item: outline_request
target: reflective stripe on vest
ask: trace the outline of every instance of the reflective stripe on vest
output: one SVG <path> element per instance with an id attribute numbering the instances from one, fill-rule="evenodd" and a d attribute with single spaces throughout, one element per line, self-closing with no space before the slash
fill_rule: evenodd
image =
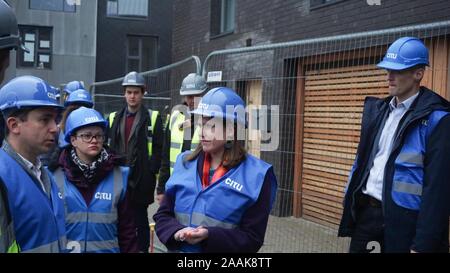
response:
<path id="1" fill-rule="evenodd" d="M 118 213 L 117 208 L 120 201 L 124 198 L 126 190 L 126 184 L 129 169 L 126 167 L 116 167 L 98 186 L 90 204 L 87 206 L 82 196 L 73 184 L 66 179 L 62 169 L 57 169 L 54 174 L 56 181 L 62 192 L 66 209 L 66 221 L 67 235 L 70 247 L 75 247 L 74 251 L 89 252 L 119 252 L 118 238 L 117 237 Z"/>
<path id="2" fill-rule="evenodd" d="M 175 217 L 182 225 L 196 227 L 202 225 L 206 227 L 220 227 L 230 229 L 236 228 L 241 222 L 242 217 L 248 209 L 257 202 L 262 186 L 266 178 L 270 180 L 271 186 L 270 210 L 275 198 L 277 183 L 273 171 L 272 166 L 263 161 L 258 159 L 251 155 L 247 155 L 246 159 L 236 167 L 230 170 L 221 178 L 206 189 L 202 189 L 200 178 L 197 173 L 197 164 L 198 158 L 192 161 L 183 162 L 183 158 L 189 151 L 181 154 L 178 158 L 175 167 L 175 171 L 166 183 L 166 194 L 173 196 L 175 201 L 174 208 Z M 195 252 L 201 250 L 199 245 L 193 245 L 183 244 L 180 250 L 188 252 Z"/>
<path id="3" fill-rule="evenodd" d="M 152 149 L 153 131 L 155 127 L 156 123 L 156 120 L 159 113 L 158 111 L 154 111 L 149 109 L 148 111 L 150 118 L 151 122 L 147 129 L 148 131 L 147 137 L 148 153 L 150 157 L 152 154 Z M 117 112 L 113 112 L 111 113 L 110 113 L 108 118 L 109 120 L 109 125 L 111 129 L 115 117 Z"/>
<path id="4" fill-rule="evenodd" d="M 420 123 L 409 131 L 409 133 L 405 136 L 404 143 L 400 152 L 395 161 L 395 165 L 392 189 L 391 193 L 393 201 L 398 205 L 402 207 L 414 210 L 419 210 L 421 206 L 424 175 L 424 158 L 429 137 L 441 119 L 450 113 L 442 111 L 433 111 L 426 119 L 422 119 Z"/>
<path id="5" fill-rule="evenodd" d="M 235 228 L 238 226 L 235 224 L 224 222 L 207 216 L 207 215 L 199 213 L 194 213 L 193 212 L 192 217 L 188 214 L 184 213 L 175 213 L 175 216 L 179 223 L 183 225 L 190 226 L 190 225 L 195 226 L 199 226 L 218 227 L 230 229 Z"/>
<path id="6" fill-rule="evenodd" d="M 2 149 L 0 149 L 0 166 L 8 166 L 8 168 L 0 168 L 0 176 L 6 187 L 10 211 L 15 223 L 13 223 L 16 240 L 21 252 L 35 252 L 58 253 L 65 250 L 64 246 L 66 242 L 64 218 L 64 207 L 60 194 L 51 174 L 48 174 L 50 180 L 51 188 L 50 199 L 25 171 L 20 164 Z M 47 169 L 42 169 L 42 172 L 48 172 Z M 14 245 L 9 249 L 15 249 Z"/>
<path id="7" fill-rule="evenodd" d="M 185 116 L 179 111 L 175 111 L 172 116 L 170 120 L 169 127 L 171 131 L 170 144 L 170 153 L 169 157 L 170 161 L 170 174 L 174 173 L 173 172 L 173 167 L 175 164 L 178 155 L 182 152 L 182 148 L 184 140 L 184 130 L 180 128 L 185 120 Z M 196 127 L 192 138 L 191 147 L 191 151 L 194 151 L 197 147 L 200 141 L 199 136 L 199 132 L 200 128 Z"/>
<path id="8" fill-rule="evenodd" d="M 99 253 L 100 252 L 104 252 L 105 249 L 108 249 L 119 248 L 118 244 L 118 240 L 106 240 L 102 241 L 89 241 L 89 242 L 86 247 L 86 252 L 95 252 Z"/>

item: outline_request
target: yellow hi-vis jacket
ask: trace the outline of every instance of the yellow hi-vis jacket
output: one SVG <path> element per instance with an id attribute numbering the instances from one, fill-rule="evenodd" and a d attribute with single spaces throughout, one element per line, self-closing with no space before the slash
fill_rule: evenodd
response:
<path id="1" fill-rule="evenodd" d="M 170 146 L 170 153 L 169 157 L 170 161 L 170 174 L 174 173 L 173 172 L 173 168 L 175 164 L 177 157 L 182 151 L 183 144 L 184 140 L 184 131 L 183 124 L 185 120 L 185 116 L 179 111 L 174 111 L 171 116 L 169 124 L 171 132 L 170 141 L 171 141 Z M 200 141 L 199 136 L 200 129 L 197 125 L 194 132 L 191 143 L 191 150 L 194 151 L 197 147 Z"/>

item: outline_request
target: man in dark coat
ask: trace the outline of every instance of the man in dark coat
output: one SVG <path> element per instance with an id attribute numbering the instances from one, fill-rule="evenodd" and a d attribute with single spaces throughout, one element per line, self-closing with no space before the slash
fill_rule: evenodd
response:
<path id="1" fill-rule="evenodd" d="M 154 202 L 154 193 L 156 182 L 156 176 L 160 167 L 163 138 L 163 131 L 161 118 L 158 112 L 146 108 L 143 104 L 143 97 L 145 93 L 145 80 L 142 76 L 135 72 L 130 72 L 125 77 L 122 84 L 124 88 L 127 106 L 117 112 L 110 113 L 108 117 L 110 128 L 108 131 L 109 143 L 110 147 L 118 153 L 126 156 L 127 160 L 127 164 L 130 168 L 129 187 L 131 194 L 131 202 L 134 207 L 139 245 L 142 252 L 148 252 L 150 234 L 147 207 Z"/>
<path id="2" fill-rule="evenodd" d="M 450 126 L 449 103 L 434 92 L 420 85 L 428 62 L 428 50 L 419 38 L 403 37 L 394 42 L 389 48 L 385 57 L 377 66 L 387 70 L 390 96 L 384 99 L 366 97 L 363 114 L 360 141 L 354 165 L 349 178 L 344 203 L 344 210 L 339 230 L 339 236 L 351 236 L 350 252 L 368 252 L 374 248 L 383 252 L 448 252 L 450 178 Z"/>

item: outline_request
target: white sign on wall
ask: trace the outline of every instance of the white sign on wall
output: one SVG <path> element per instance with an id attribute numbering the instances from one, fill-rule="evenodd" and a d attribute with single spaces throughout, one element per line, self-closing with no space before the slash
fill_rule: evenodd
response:
<path id="1" fill-rule="evenodd" d="M 218 82 L 222 81 L 222 71 L 210 71 L 209 73 L 208 71 L 207 78 L 207 82 Z"/>

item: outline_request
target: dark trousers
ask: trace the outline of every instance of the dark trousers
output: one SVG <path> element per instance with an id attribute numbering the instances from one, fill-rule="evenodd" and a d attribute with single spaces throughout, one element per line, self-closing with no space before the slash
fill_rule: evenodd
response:
<path id="1" fill-rule="evenodd" d="M 143 253 L 148 253 L 150 237 L 150 231 L 148 217 L 148 206 L 142 205 L 134 205 L 135 219 L 136 224 L 137 232 L 138 243 L 140 251 L 145 252 Z"/>
<path id="2" fill-rule="evenodd" d="M 384 252 L 384 222 L 383 217 L 382 210 L 381 206 L 376 206 L 365 201 L 364 203 L 360 205 L 358 210 L 355 229 L 351 240 L 349 252 L 352 253 L 375 253 Z"/>

